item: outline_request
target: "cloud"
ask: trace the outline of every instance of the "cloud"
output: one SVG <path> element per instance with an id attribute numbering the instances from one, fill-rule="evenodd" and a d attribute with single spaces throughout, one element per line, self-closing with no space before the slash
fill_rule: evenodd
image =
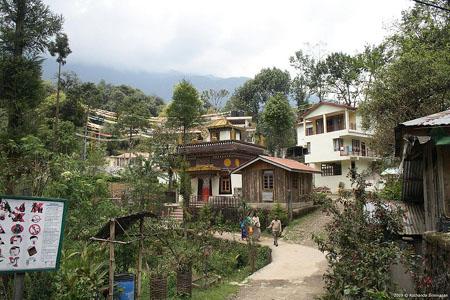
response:
<path id="1" fill-rule="evenodd" d="M 113 67 L 120 70 L 153 71 L 173 70 L 190 73 L 226 76 L 252 76 L 262 68 L 274 66 L 288 68 L 288 58 L 297 50 L 306 47 L 305 43 L 315 44 L 321 42 L 326 46 L 314 47 L 314 54 L 322 53 L 326 50 L 353 53 L 362 49 L 365 44 L 379 43 L 385 34 L 383 25 L 401 17 L 401 11 L 411 5 L 411 1 L 405 0 L 392 1 L 388 0 L 370 1 L 347 0 L 343 1 L 327 0 L 286 0 L 282 1 L 250 0 L 195 0 L 191 1 L 175 0 L 156 1 L 152 0 L 73 0 L 69 1 L 53 0 L 43 0 L 56 12 L 63 14 L 65 18 L 65 30 L 68 34 L 73 52 L 69 58 L 72 62 Z"/>

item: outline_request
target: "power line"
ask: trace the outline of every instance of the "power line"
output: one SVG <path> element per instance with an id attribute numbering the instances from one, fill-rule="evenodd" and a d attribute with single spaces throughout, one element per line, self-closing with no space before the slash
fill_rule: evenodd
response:
<path id="1" fill-rule="evenodd" d="M 433 3 L 426 2 L 418 0 L 413 0 L 414 2 L 428 6 L 432 7 L 448 12 L 450 12 L 450 9 L 439 6 Z"/>

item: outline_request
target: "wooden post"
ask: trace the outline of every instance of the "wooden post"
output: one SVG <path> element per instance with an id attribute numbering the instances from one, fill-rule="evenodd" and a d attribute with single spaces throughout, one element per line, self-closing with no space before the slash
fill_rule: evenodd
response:
<path id="1" fill-rule="evenodd" d="M 143 250 L 143 227 L 144 223 L 143 216 L 140 220 L 139 229 L 140 235 L 139 244 L 138 257 L 137 274 L 136 295 L 136 300 L 140 300 L 141 298 L 142 275 L 142 270 Z"/>
<path id="2" fill-rule="evenodd" d="M 13 299 L 16 300 L 23 300 L 24 290 L 24 283 L 25 273 L 21 272 L 17 273 L 14 273 L 14 292 Z"/>
<path id="3" fill-rule="evenodd" d="M 115 219 L 111 218 L 113 219 L 110 219 L 110 227 L 109 248 L 110 255 L 109 264 L 109 283 L 108 296 L 108 300 L 113 300 L 114 292 L 114 280 L 115 266 L 114 249 L 114 245 L 113 241 L 115 240 Z"/>

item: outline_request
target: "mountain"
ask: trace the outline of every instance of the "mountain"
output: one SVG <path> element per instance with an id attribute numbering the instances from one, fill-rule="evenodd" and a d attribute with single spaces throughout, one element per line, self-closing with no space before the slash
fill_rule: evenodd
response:
<path id="1" fill-rule="evenodd" d="M 63 71 L 72 71 L 76 73 L 82 81 L 89 81 L 97 83 L 102 80 L 115 85 L 123 84 L 132 86 L 140 89 L 150 95 L 156 95 L 168 101 L 172 98 L 173 86 L 183 79 L 190 81 L 200 92 L 207 89 L 226 89 L 231 93 L 249 79 L 245 77 L 238 77 L 222 78 L 210 75 L 198 75 L 181 73 L 176 71 L 162 72 L 144 72 L 122 71 L 116 70 L 112 68 L 91 65 L 75 64 L 69 62 L 63 66 Z M 47 80 L 55 80 L 57 69 L 57 63 L 52 59 L 46 59 L 43 63 L 43 77 Z"/>

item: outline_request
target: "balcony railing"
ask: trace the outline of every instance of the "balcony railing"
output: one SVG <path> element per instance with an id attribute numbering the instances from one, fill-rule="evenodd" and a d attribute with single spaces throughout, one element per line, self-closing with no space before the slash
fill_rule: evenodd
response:
<path id="1" fill-rule="evenodd" d="M 364 150 L 358 149 L 360 150 L 355 150 L 347 148 L 343 148 L 345 149 L 340 150 L 340 156 L 353 156 L 372 157 L 376 157 L 376 153 L 373 151 L 368 149 Z"/>
<path id="2" fill-rule="evenodd" d="M 189 206 L 192 207 L 201 207 L 207 204 L 212 206 L 215 207 L 223 208 L 228 207 L 233 207 L 235 208 L 239 207 L 242 201 L 243 200 L 239 197 L 235 196 L 211 196 L 195 195 L 191 195 L 190 200 Z"/>

